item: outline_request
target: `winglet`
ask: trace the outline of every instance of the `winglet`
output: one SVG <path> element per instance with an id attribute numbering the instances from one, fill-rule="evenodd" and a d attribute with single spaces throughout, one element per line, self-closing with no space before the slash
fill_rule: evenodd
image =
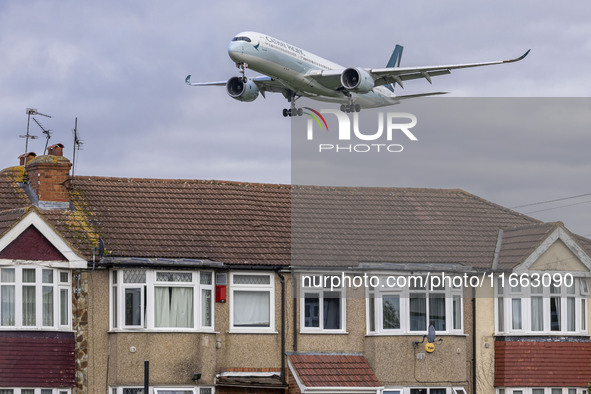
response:
<path id="1" fill-rule="evenodd" d="M 190 74 L 186 77 L 185 82 L 188 86 L 189 85 L 191 84 L 190 82 L 191 76 Z"/>
<path id="2" fill-rule="evenodd" d="M 508 63 L 520 61 L 522 60 L 530 53 L 531 49 L 528 49 L 523 55 L 517 58 L 504 61 L 503 63 Z"/>

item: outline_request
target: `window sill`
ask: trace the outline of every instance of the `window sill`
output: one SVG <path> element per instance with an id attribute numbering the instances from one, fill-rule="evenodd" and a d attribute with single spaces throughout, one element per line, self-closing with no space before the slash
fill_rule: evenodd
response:
<path id="1" fill-rule="evenodd" d="M 299 331 L 300 336 L 301 335 L 347 335 L 350 333 L 346 331 L 336 331 L 322 330 L 320 331 Z"/>
<path id="2" fill-rule="evenodd" d="M 2 326 L 1 328 L 0 326 L 0 331 L 6 332 L 7 331 L 24 331 L 47 332 L 75 332 L 73 329 L 69 328 L 62 328 L 40 327 L 42 328 L 36 327 L 26 327 Z"/>
<path id="3" fill-rule="evenodd" d="M 232 329 L 228 331 L 227 330 L 227 334 L 246 334 L 267 335 L 275 335 L 280 334 L 276 331 L 272 331 L 254 330 L 242 330 Z"/>
<path id="4" fill-rule="evenodd" d="M 219 334 L 219 332 L 210 330 L 205 331 L 203 330 L 189 330 L 159 329 L 112 329 L 106 332 L 110 334 L 115 333 L 164 333 L 187 334 Z"/>
<path id="5" fill-rule="evenodd" d="M 494 333 L 492 337 L 527 337 L 525 336 L 534 337 L 590 337 L 589 333 L 564 332 L 550 332 L 552 333 L 538 332 L 533 333 L 531 332 L 516 332 L 512 333 Z"/>
<path id="6" fill-rule="evenodd" d="M 396 336 L 413 336 L 420 337 L 425 336 L 428 334 L 426 333 L 413 333 L 402 332 L 398 333 L 368 333 L 364 336 L 369 337 L 382 337 L 389 336 L 387 337 Z M 469 335 L 470 334 L 460 333 L 442 333 L 438 332 L 436 333 L 437 337 L 441 336 L 452 337 L 468 337 Z"/>

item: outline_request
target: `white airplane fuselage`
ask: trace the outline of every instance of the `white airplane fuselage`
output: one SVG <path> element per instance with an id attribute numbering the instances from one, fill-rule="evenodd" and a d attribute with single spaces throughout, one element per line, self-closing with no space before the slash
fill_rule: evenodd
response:
<path id="1" fill-rule="evenodd" d="M 341 91 L 325 87 L 309 76 L 314 75 L 321 75 L 323 71 L 332 70 L 345 70 L 345 67 L 318 56 L 292 45 L 264 34 L 253 32 L 244 32 L 237 35 L 247 37 L 252 41 L 231 41 L 228 47 L 229 56 L 237 64 L 246 63 L 248 68 L 281 81 L 299 96 L 308 97 L 316 100 L 346 104 L 350 104 L 350 99 Z M 354 102 L 364 108 L 381 107 L 395 104 L 399 102 L 393 92 L 383 86 L 377 86 L 367 93 L 348 92 L 352 97 Z"/>

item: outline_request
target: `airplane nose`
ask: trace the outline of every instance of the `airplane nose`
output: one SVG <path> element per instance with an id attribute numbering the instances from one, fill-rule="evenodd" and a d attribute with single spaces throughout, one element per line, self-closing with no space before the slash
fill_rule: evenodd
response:
<path id="1" fill-rule="evenodd" d="M 228 47 L 228 52 L 229 56 L 233 61 L 238 62 L 243 51 L 243 44 L 239 42 L 235 41 L 231 41 Z"/>

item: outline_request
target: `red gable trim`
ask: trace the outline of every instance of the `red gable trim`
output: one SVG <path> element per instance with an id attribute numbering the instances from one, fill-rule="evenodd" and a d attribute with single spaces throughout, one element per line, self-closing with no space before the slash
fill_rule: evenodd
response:
<path id="1" fill-rule="evenodd" d="M 522 341 L 495 341 L 495 387 L 546 387 L 550 386 L 563 387 L 586 387 L 591 380 L 591 342 L 544 342 Z"/>
<path id="2" fill-rule="evenodd" d="M 297 374 L 303 385 L 307 387 L 382 387 L 366 359 L 360 355 L 312 355 L 298 354 L 289 356 L 289 360 Z"/>
<path id="3" fill-rule="evenodd" d="M 73 387 L 75 383 L 75 344 L 74 333 L 64 332 L 0 332 L 0 387 Z"/>
<path id="4" fill-rule="evenodd" d="M 41 232 L 31 225 L 26 229 L 14 240 L 0 252 L 0 259 L 28 260 L 49 261 L 68 261 L 53 244 L 45 238 Z"/>

